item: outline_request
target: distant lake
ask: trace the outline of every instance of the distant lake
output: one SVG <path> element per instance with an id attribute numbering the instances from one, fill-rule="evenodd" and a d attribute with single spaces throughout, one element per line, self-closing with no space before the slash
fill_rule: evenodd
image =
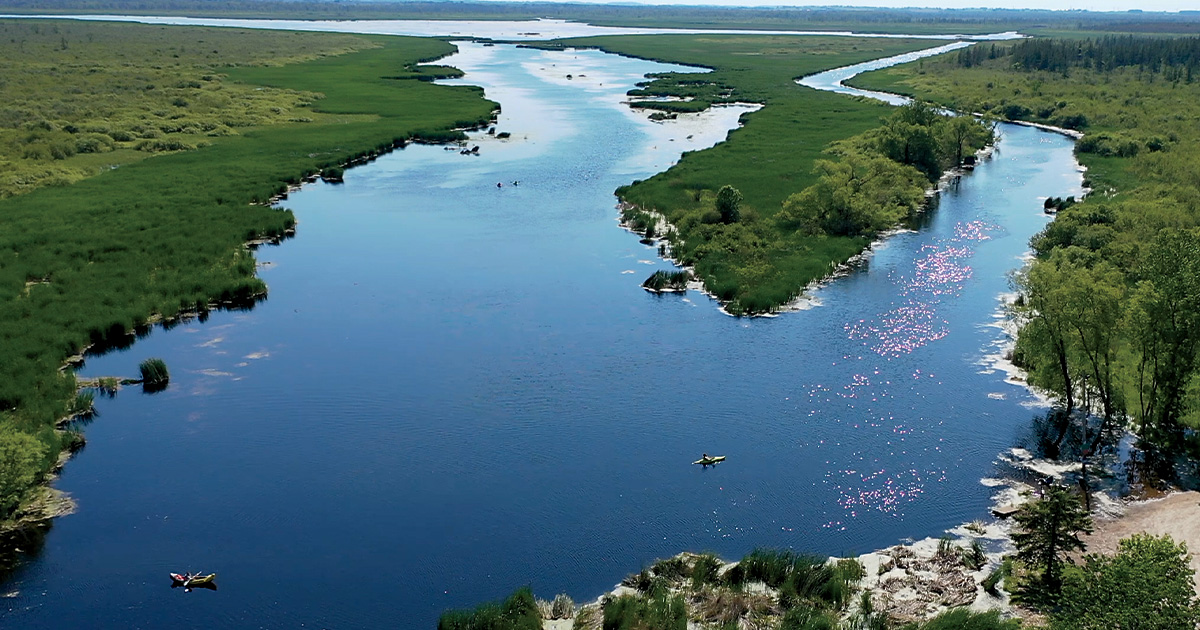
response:
<path id="1" fill-rule="evenodd" d="M 653 296 L 638 286 L 653 270 L 671 267 L 617 224 L 615 187 L 663 170 L 684 150 L 711 145 L 735 124 L 739 109 L 719 109 L 669 125 L 651 123 L 619 102 L 644 73 L 678 68 L 590 51 L 547 52 L 499 45 L 460 44 L 463 53 L 447 60 L 504 107 L 497 129 L 513 134 L 508 140 L 479 136 L 479 157 L 417 144 L 348 171 L 344 185 L 311 184 L 285 201 L 299 218 L 297 237 L 257 252 L 270 298 L 249 312 L 223 312 L 149 335 L 127 350 L 88 360 L 86 375 L 132 374 L 144 357 L 164 357 L 172 372 L 171 388 L 153 396 L 131 388 L 98 403 L 100 415 L 86 430 L 89 446 L 67 466 L 58 485 L 79 502 L 79 512 L 56 521 L 40 553 L 3 586 L 0 626 L 27 629 L 76 627 L 297 628 L 433 627 L 440 611 L 501 597 L 527 583 L 544 599 L 560 592 L 588 601 L 657 557 L 704 549 L 735 559 L 758 545 L 846 555 L 928 536 L 987 514 L 995 457 L 1025 430 L 1038 402 L 992 365 L 1005 337 L 996 325 L 1007 272 L 1020 266 L 1030 237 L 1046 224 L 1041 198 L 1080 194 L 1081 178 L 1067 137 L 1005 124 L 997 153 L 945 194 L 916 230 L 891 235 L 854 270 L 815 292 L 809 309 L 767 318 L 732 318 L 701 294 Z M 217 592 L 171 590 L 166 572 L 190 569 L 219 572 Z M 707 471 L 690 464 L 704 451 L 729 460 Z"/>

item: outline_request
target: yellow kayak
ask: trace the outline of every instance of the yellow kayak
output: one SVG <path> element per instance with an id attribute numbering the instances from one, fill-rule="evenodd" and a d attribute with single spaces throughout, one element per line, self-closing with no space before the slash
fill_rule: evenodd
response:
<path id="1" fill-rule="evenodd" d="M 205 586 L 215 583 L 216 574 L 200 575 L 191 576 L 178 574 L 174 573 L 170 573 L 170 577 L 175 585 L 181 585 L 190 587 L 197 586 Z"/>
<path id="2" fill-rule="evenodd" d="M 704 466 L 713 465 L 725 461 L 726 456 L 712 456 L 714 457 L 703 458 L 692 463 Z"/>

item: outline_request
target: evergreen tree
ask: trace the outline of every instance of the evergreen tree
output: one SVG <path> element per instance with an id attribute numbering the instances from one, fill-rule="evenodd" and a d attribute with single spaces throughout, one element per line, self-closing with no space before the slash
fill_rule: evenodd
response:
<path id="1" fill-rule="evenodd" d="M 1092 520 L 1077 497 L 1061 487 L 1051 486 L 1041 499 L 1025 504 L 1014 517 L 1018 527 L 1011 536 L 1017 551 L 1016 557 L 1041 572 L 1041 593 L 1035 593 L 1053 598 L 1058 594 L 1061 584 L 1062 568 L 1069 552 L 1085 550 L 1086 546 L 1080 538 L 1080 533 L 1092 533 Z"/>

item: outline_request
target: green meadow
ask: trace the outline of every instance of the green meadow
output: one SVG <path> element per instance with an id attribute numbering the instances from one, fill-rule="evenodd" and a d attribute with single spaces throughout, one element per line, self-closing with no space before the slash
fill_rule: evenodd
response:
<path id="1" fill-rule="evenodd" d="M 0 21 L 0 56 L 19 71 L 3 75 L 18 97 L 6 98 L 0 116 L 6 170 L 41 168 L 72 172 L 13 189 L 0 202 L 0 455 L 0 522 L 9 516 L 56 460 L 61 447 L 77 438 L 55 429 L 57 421 L 77 410 L 74 375 L 60 369 L 66 359 L 86 348 L 129 344 L 150 323 L 220 306 L 243 306 L 265 293 L 248 240 L 282 238 L 295 224 L 291 212 L 270 208 L 269 199 L 311 174 L 415 140 L 455 138 L 457 128 L 487 123 L 495 107 L 478 88 L 437 86 L 426 79 L 454 72 L 415 65 L 451 53 L 454 47 L 440 40 L 148 26 L 120 24 Z M 56 155 L 27 148 L 77 142 L 85 134 L 113 144 L 113 151 Z M 150 152 L 136 146 L 143 140 L 178 142 Z M 80 155 L 99 162 L 76 163 Z"/>

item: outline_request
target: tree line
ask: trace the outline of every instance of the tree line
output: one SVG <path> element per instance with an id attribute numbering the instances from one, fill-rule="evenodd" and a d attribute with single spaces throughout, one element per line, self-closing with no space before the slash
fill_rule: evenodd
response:
<path id="1" fill-rule="evenodd" d="M 957 53 L 957 63 L 963 67 L 975 67 L 987 60 L 1002 58 L 1014 69 L 1028 71 L 1068 72 L 1072 69 L 1081 68 L 1103 73 L 1126 67 L 1136 67 L 1141 71 L 1167 75 L 1168 80 L 1183 80 L 1190 83 L 1200 67 L 1200 37 L 1171 38 L 1131 35 L 1110 35 L 1102 37 L 1078 40 L 1062 39 L 1026 39 L 1007 46 L 975 46 L 962 49 Z"/>

